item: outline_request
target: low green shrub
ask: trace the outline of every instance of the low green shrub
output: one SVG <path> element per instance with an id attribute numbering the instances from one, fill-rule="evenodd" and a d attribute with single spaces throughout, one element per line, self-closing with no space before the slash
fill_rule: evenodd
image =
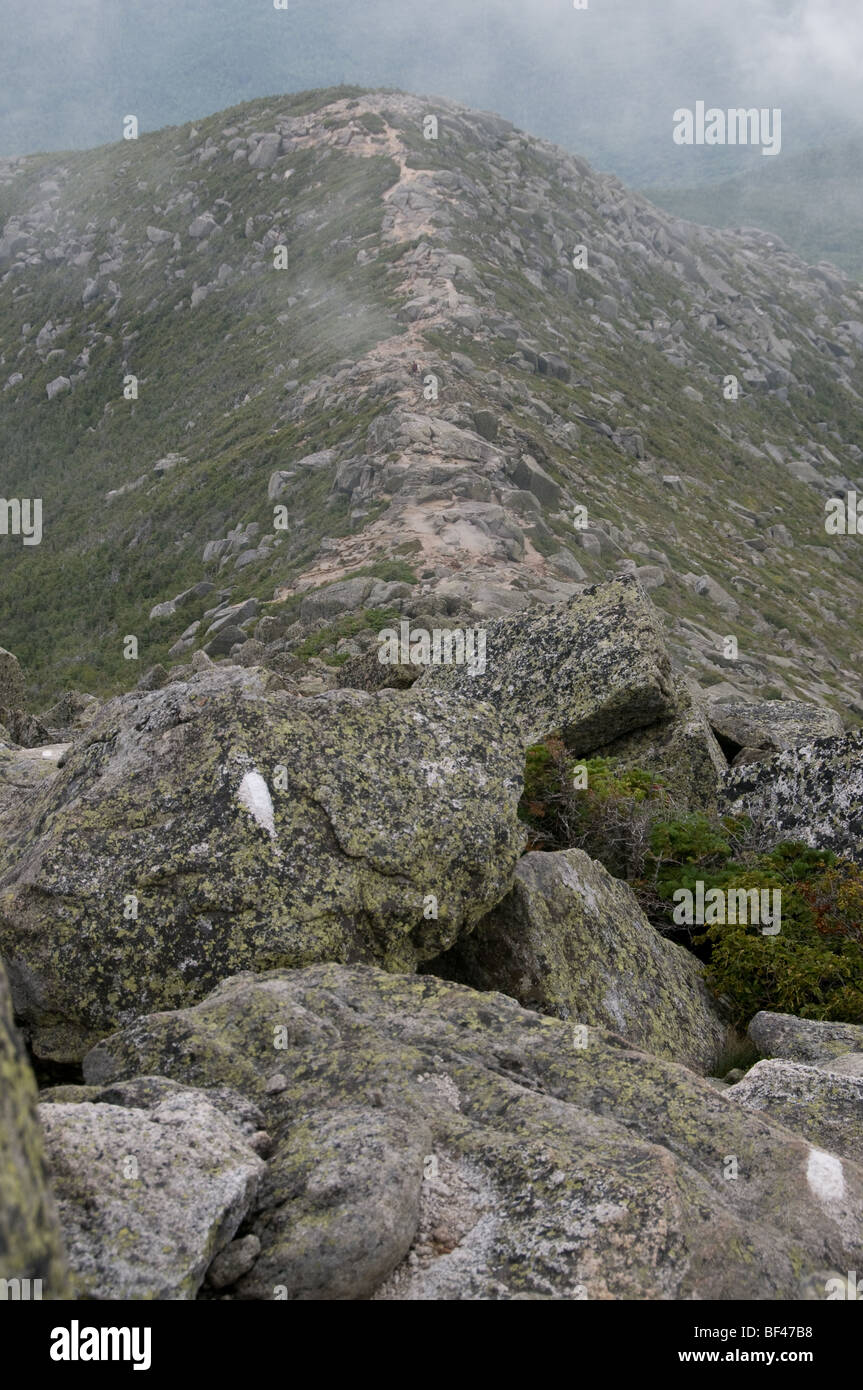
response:
<path id="1" fill-rule="evenodd" d="M 575 759 L 556 735 L 528 750 L 520 815 L 529 828 L 530 848 L 551 850 L 578 846 L 617 876 L 631 880 L 640 874 L 649 845 L 650 828 L 655 818 L 673 804 L 659 777 L 637 768 L 623 768 L 612 758 Z"/>
<path id="2" fill-rule="evenodd" d="M 863 1023 L 863 870 L 856 864 L 796 842 L 781 843 L 766 851 L 755 845 L 747 819 L 678 812 L 661 779 L 642 769 L 621 767 L 614 759 L 598 758 L 577 762 L 556 736 L 528 750 L 520 815 L 529 830 L 528 849 L 556 850 L 578 846 L 632 886 L 645 913 L 657 929 L 693 949 L 705 963 L 707 985 L 728 1003 L 735 1026 L 743 1029 L 758 1010 L 782 1012 L 813 1019 Z M 694 895 L 700 882 L 706 899 L 712 889 L 781 891 L 781 925 L 777 935 L 764 933 L 760 922 L 711 921 L 682 928 L 674 921 L 674 893 L 684 888 Z"/>
<path id="3" fill-rule="evenodd" d="M 697 882 L 703 882 L 705 897 L 712 889 L 781 891 L 781 922 L 778 934 L 765 934 L 760 923 L 717 921 L 708 923 L 693 935 L 693 943 L 705 960 L 707 982 L 717 995 L 727 997 L 735 1023 L 742 1026 L 760 1009 L 815 1019 L 863 1023 L 863 873 L 857 864 L 797 843 L 782 843 L 767 853 L 758 854 L 723 846 L 722 830 L 702 826 L 696 835 L 691 828 L 674 822 L 654 828 L 652 842 L 656 855 L 654 880 L 636 886 L 640 896 L 649 897 L 654 919 L 657 897 L 663 906 L 669 928 L 673 922 L 673 895 L 678 888 L 695 892 Z"/>

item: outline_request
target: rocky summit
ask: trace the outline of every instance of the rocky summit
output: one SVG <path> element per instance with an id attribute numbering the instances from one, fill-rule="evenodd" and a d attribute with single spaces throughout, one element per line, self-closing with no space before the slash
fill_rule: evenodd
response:
<path id="1" fill-rule="evenodd" d="M 99 1301 L 827 1301 L 863 1263 L 863 624 L 863 563 L 855 499 L 863 493 L 863 288 L 834 267 L 806 264 L 768 233 L 700 228 L 659 210 L 577 157 L 455 102 L 341 88 L 264 100 L 97 150 L 0 159 L 0 547 L 0 1289 L 6 1296 Z"/>

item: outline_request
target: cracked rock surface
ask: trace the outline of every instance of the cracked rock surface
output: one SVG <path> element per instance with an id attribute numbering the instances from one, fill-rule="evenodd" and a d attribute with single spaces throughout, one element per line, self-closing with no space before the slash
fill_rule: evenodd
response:
<path id="1" fill-rule="evenodd" d="M 304 969 L 234 977 L 192 1008 L 141 1018 L 87 1054 L 84 1077 L 95 1086 L 154 1071 L 196 1088 L 231 1087 L 263 1110 L 275 1147 L 247 1230 L 261 1241 L 260 1257 L 232 1288 L 236 1298 L 343 1299 L 822 1299 L 830 1273 L 859 1268 L 863 1255 L 863 1167 L 818 1150 L 809 1141 L 732 1102 L 688 1069 L 635 1050 L 615 1035 L 592 1029 L 577 1047 L 571 1025 L 527 1011 L 501 994 L 482 994 L 439 979 L 390 975 L 372 967 L 320 965 Z M 741 1180 L 726 1181 L 725 1159 L 736 1155 Z M 282 1047 L 274 1048 L 275 1026 L 283 1027 Z M 274 1072 L 282 1077 L 277 1091 L 267 1089 Z"/>

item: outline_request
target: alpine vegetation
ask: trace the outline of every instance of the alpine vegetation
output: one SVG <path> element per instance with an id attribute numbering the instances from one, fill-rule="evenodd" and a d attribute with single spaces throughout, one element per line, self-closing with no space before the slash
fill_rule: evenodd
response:
<path id="1" fill-rule="evenodd" d="M 781 930 L 781 889 L 730 889 L 710 888 L 705 892 L 705 883 L 700 880 L 696 883 L 694 894 L 690 889 L 681 888 L 674 891 L 673 900 L 676 904 L 672 918 L 676 925 L 742 924 L 759 927 L 763 935 L 777 935 Z"/>
<path id="2" fill-rule="evenodd" d="M 700 226 L 669 214 L 582 158 L 461 101 L 351 85 L 269 96 L 151 131 L 140 87 L 119 87 L 107 145 L 0 158 L 0 458 L 0 735 L 0 1302 L 146 1303 L 148 1318 L 50 1315 L 50 1359 L 160 1368 L 160 1302 L 223 1304 L 214 1355 L 235 1341 L 241 1301 L 859 1302 L 863 1251 L 863 475 L 863 286 L 831 263 L 805 261 L 768 229 Z M 662 97 L 657 139 L 681 178 L 690 143 L 726 160 L 781 153 L 784 88 L 772 107 L 677 108 L 672 142 Z M 536 25 L 576 25 L 587 45 L 608 21 L 605 5 L 542 3 Z M 243 14 L 278 46 L 309 22 L 310 7 L 266 3 Z"/>

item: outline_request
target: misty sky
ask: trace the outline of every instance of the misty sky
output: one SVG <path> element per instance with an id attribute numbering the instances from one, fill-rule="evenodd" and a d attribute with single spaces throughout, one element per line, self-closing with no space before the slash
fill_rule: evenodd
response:
<path id="1" fill-rule="evenodd" d="M 534 134 L 546 136 L 641 185 L 694 170 L 695 151 L 669 151 L 672 111 L 703 98 L 708 104 L 783 107 L 784 148 L 792 153 L 829 142 L 835 121 L 847 128 L 863 126 L 863 0 L 589 0 L 588 11 L 575 11 L 570 0 L 291 0 L 287 14 L 267 0 L 0 0 L 0 154 L 82 147 L 119 139 L 122 116 L 137 113 L 144 131 L 200 117 L 253 97 L 345 82 L 366 86 L 396 86 L 498 111 Z"/>

